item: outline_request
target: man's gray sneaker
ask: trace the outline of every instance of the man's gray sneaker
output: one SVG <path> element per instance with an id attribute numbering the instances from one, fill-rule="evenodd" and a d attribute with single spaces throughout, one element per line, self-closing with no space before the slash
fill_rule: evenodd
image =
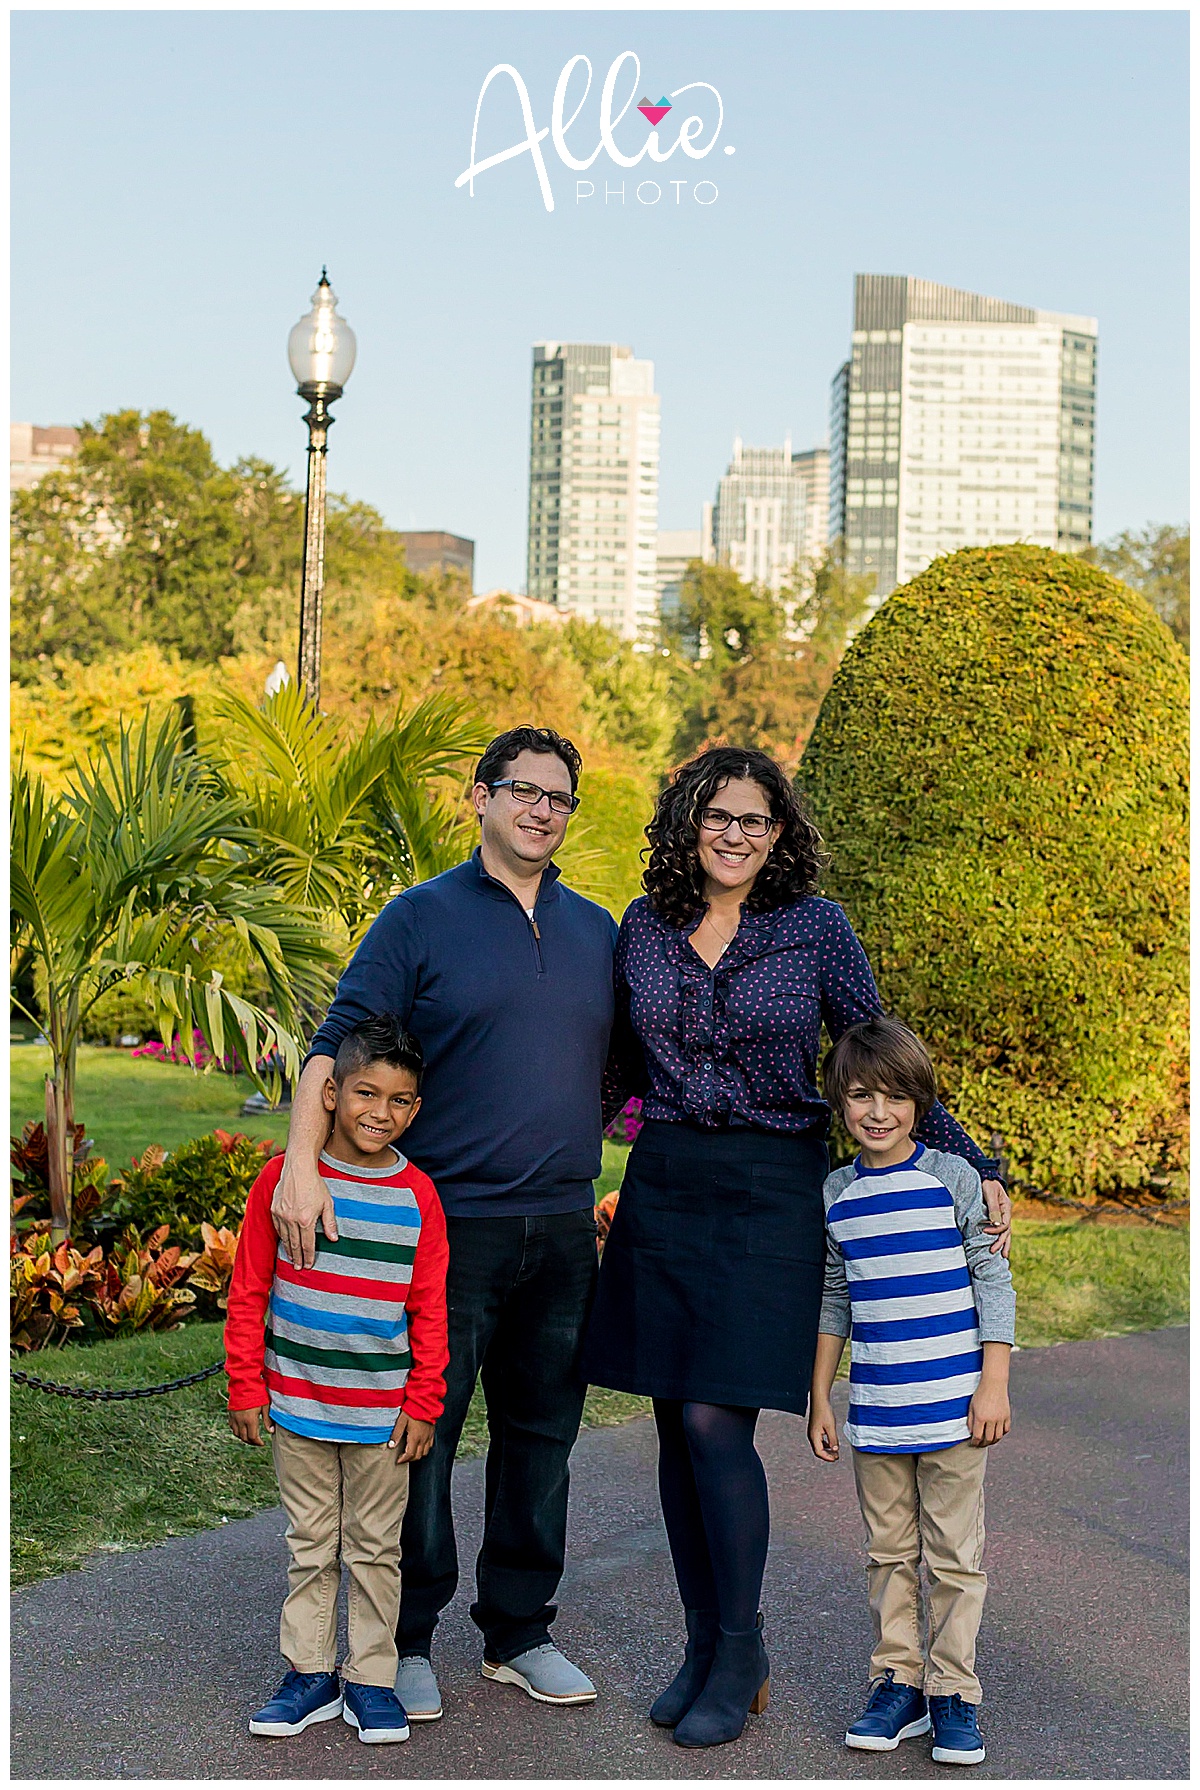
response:
<path id="1" fill-rule="evenodd" d="M 395 1684 L 395 1693 L 407 1713 L 410 1722 L 430 1722 L 441 1718 L 443 1711 L 439 1688 L 429 1660 L 423 1656 L 408 1655 L 400 1658 Z"/>
<path id="2" fill-rule="evenodd" d="M 548 1703 L 571 1705 L 594 1701 L 598 1692 L 592 1682 L 551 1643 L 545 1643 L 499 1665 L 484 1659 L 481 1675 L 496 1682 L 515 1684 L 535 1700 Z"/>

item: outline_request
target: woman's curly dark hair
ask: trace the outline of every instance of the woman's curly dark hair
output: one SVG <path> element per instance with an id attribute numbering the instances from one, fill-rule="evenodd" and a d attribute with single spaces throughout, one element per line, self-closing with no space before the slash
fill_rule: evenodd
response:
<path id="1" fill-rule="evenodd" d="M 757 783 L 768 797 L 770 813 L 784 824 L 764 866 L 756 878 L 745 906 L 752 913 L 762 913 L 811 895 L 828 860 L 819 833 L 787 776 L 770 756 L 759 750 L 722 746 L 708 750 L 678 769 L 660 796 L 653 819 L 646 829 L 650 853 L 642 881 L 653 909 L 672 926 L 685 926 L 706 908 L 697 845 L 699 812 L 713 802 L 719 788 L 729 779 L 750 779 Z"/>

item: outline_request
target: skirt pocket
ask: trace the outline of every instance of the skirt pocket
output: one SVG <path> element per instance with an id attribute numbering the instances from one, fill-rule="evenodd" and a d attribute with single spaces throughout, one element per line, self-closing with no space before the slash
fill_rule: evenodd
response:
<path id="1" fill-rule="evenodd" d="M 798 1262 L 823 1263 L 825 1258 L 824 1204 L 819 1190 L 805 1185 L 801 1177 L 776 1164 L 753 1164 L 751 1171 L 751 1185 L 746 1247 L 746 1254 Z"/>
<path id="2" fill-rule="evenodd" d="M 627 1166 L 611 1234 L 618 1247 L 663 1251 L 674 1237 L 687 1209 L 687 1196 L 680 1186 L 677 1172 L 671 1158 L 665 1154 L 646 1150 L 637 1151 L 636 1145 Z"/>

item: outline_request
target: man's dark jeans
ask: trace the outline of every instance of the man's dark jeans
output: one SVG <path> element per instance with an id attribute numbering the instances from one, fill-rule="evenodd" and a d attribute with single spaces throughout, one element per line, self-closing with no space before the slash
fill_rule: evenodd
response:
<path id="1" fill-rule="evenodd" d="M 483 1632 L 485 1657 L 500 1664 L 545 1641 L 557 1608 L 551 1601 L 563 1572 L 569 1477 L 568 1458 L 578 1432 L 586 1388 L 578 1373 L 579 1352 L 597 1275 L 596 1229 L 592 1208 L 546 1217 L 448 1218 L 449 1264 L 447 1287 L 449 1354 L 445 1408 L 430 1455 L 410 1467 L 410 1492 L 401 1535 L 401 1608 L 396 1640 L 401 1654 L 428 1654 L 438 1616 L 455 1594 L 459 1572 L 450 1493 L 453 1463 L 477 1375 L 481 1374 L 488 1415 L 484 1534 L 476 1568 L 477 1598 L 470 1615 Z"/>

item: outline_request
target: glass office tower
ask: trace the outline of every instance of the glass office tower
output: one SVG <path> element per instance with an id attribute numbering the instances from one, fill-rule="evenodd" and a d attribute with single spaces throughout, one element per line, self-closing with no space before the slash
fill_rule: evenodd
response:
<path id="1" fill-rule="evenodd" d="M 635 359 L 629 347 L 606 344 L 539 343 L 533 349 L 527 563 L 527 594 L 589 620 L 600 621 L 631 640 L 649 635 L 657 623 L 657 541 L 660 399 L 653 389 L 653 363 Z"/>
<path id="2" fill-rule="evenodd" d="M 1090 544 L 1092 528 L 1097 334 L 1096 320 L 1024 307 L 901 276 L 858 275 L 851 354 L 834 379 L 831 404 L 830 537 L 845 539 L 848 570 L 875 578 L 877 601 L 942 555 L 964 546 L 1022 539 L 1073 552 Z"/>

